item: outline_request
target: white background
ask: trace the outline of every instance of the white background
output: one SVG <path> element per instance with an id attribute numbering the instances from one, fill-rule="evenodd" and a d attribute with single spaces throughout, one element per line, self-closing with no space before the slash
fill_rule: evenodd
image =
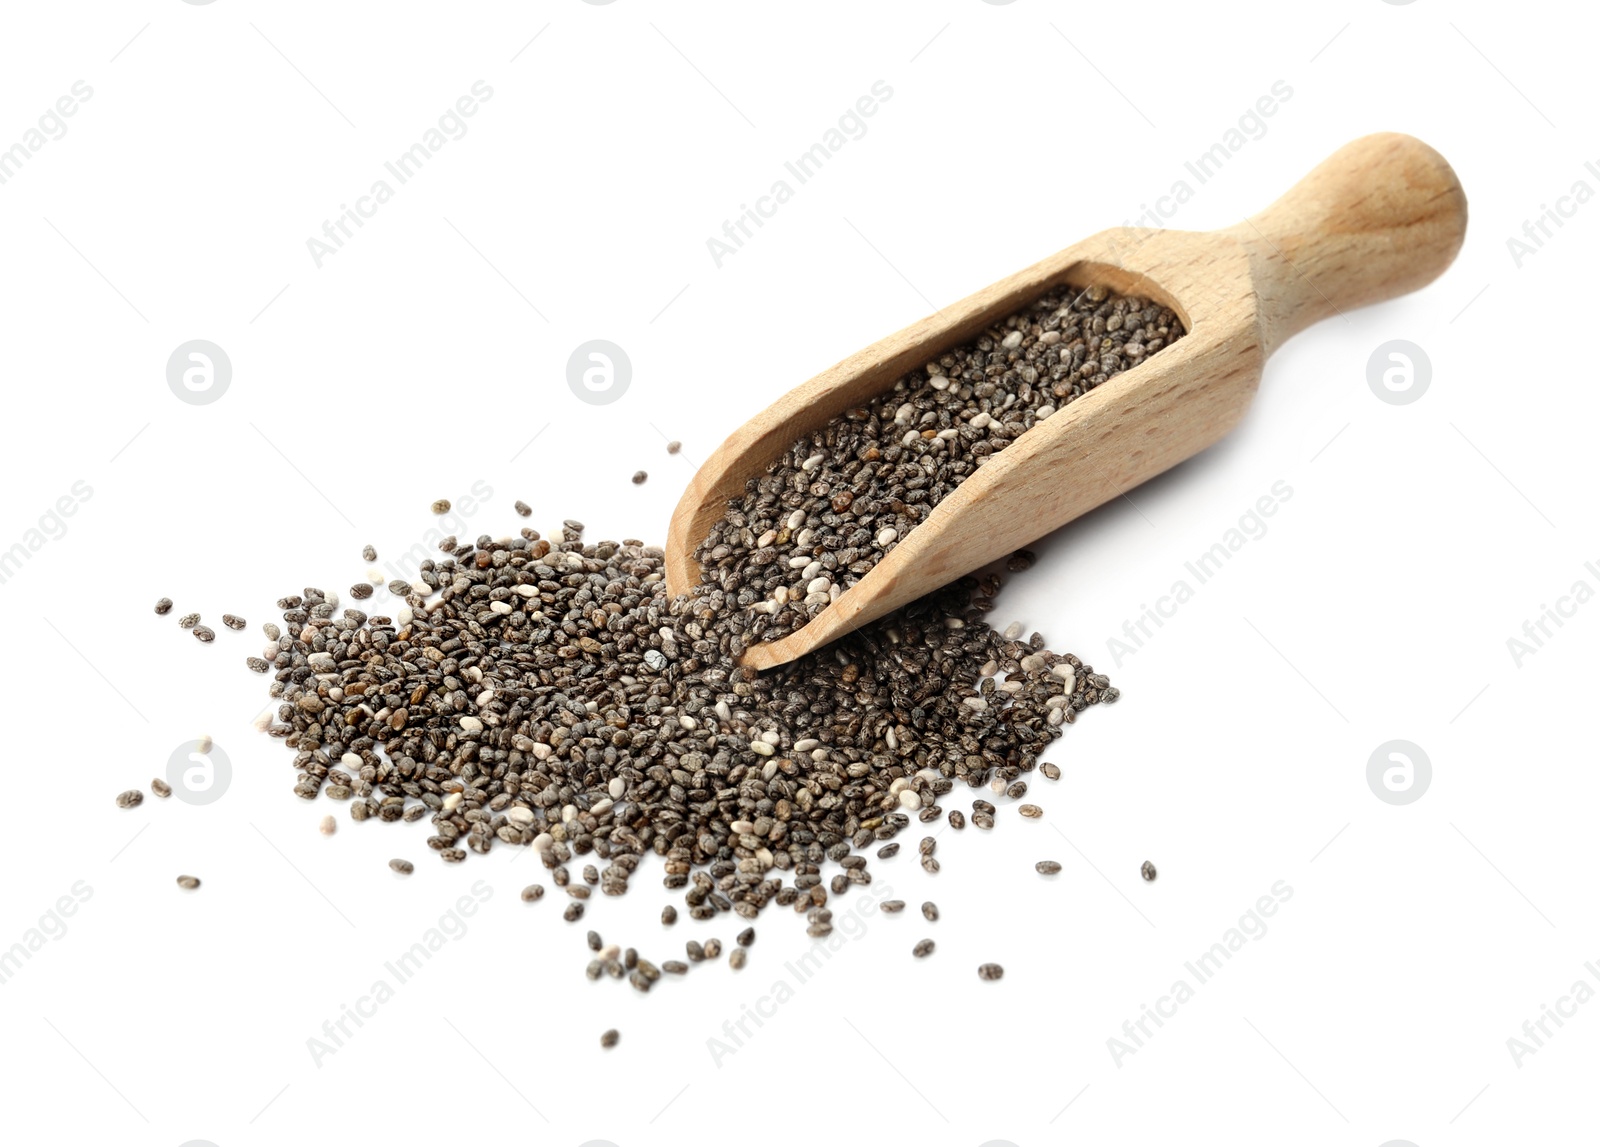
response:
<path id="1" fill-rule="evenodd" d="M 1517 665 L 1506 643 L 1600 559 L 1592 508 L 1592 264 L 1600 207 L 1585 206 L 1518 268 L 1506 243 L 1598 161 L 1587 14 L 1489 3 L 982 4 L 355 3 L 130 1 L 8 7 L 0 43 L 0 149 L 16 142 L 80 79 L 94 95 L 0 190 L 7 402 L 2 548 L 21 541 L 79 480 L 93 493 L 4 585 L 9 789 L 0 949 L 20 941 L 79 880 L 93 892 L 0 989 L 0 1088 L 13 1141 L 263 1144 L 492 1137 L 496 1142 L 917 1141 L 933 1144 L 1218 1141 L 1321 1144 L 1571 1142 L 1588 1120 L 1600 1004 L 1587 1004 L 1519 1065 L 1506 1044 L 1600 959 L 1593 876 L 1595 604 Z M 445 867 L 423 845 L 428 825 L 351 824 L 343 806 L 295 799 L 289 752 L 251 728 L 266 686 L 242 667 L 276 598 L 312 583 L 347 594 L 366 542 L 391 558 L 426 534 L 431 500 L 493 488 L 462 533 L 513 533 L 519 497 L 544 529 L 576 516 L 598 537 L 660 540 L 691 468 L 747 415 L 845 355 L 1093 231 L 1134 219 L 1280 79 L 1293 97 L 1169 223 L 1198 230 L 1237 223 L 1346 141 L 1375 129 L 1416 133 L 1453 162 L 1472 204 L 1468 242 L 1452 269 L 1417 295 L 1321 323 L 1280 350 L 1243 425 L 1212 452 L 1048 539 L 1001 606 L 1121 685 L 1121 704 L 1089 713 L 1051 752 L 1064 776 L 1032 783 L 1044 820 L 940 835 L 944 872 L 929 878 L 909 855 L 878 865 L 871 893 L 912 902 L 900 918 L 835 906 L 847 944 L 729 1056 L 707 1045 L 770 992 L 808 942 L 787 909 L 764 914 L 746 971 L 705 967 L 648 995 L 582 978 L 586 926 L 659 960 L 736 924 L 660 926 L 655 861 L 621 902 L 597 896 L 583 925 L 561 923 L 562 896 L 523 905 L 517 890 L 544 870 L 508 850 Z M 705 244 L 880 79 L 894 94 L 849 144 L 720 270 Z M 480 79 L 494 95 L 412 181 L 319 270 L 305 244 Z M 1120 666 L 1107 644 L 1280 479 L 1294 492 L 1259 536 Z M 479 880 L 490 896 L 430 964 L 320 1066 L 307 1045 Z M 1268 925 L 1131 1057 L 1107 1045 L 1280 880 L 1294 891 Z M 113 805 L 202 732 L 229 754 L 234 780 L 216 804 Z M 564 381 L 568 353 L 594 337 L 627 349 L 632 389 L 613 406 L 584 406 Z M 1386 405 L 1367 386 L 1368 355 L 1393 337 L 1416 342 L 1433 362 L 1432 387 L 1412 405 Z M 163 376 L 172 349 L 200 337 L 226 348 L 234 378 L 214 405 L 180 403 Z M 1426 750 L 1434 780 L 1413 805 L 1383 804 L 1365 782 L 1369 754 L 1396 737 Z M 193 608 L 219 631 L 203 648 L 173 623 Z M 973 974 L 985 959 L 1007 966 L 997 985 Z"/>

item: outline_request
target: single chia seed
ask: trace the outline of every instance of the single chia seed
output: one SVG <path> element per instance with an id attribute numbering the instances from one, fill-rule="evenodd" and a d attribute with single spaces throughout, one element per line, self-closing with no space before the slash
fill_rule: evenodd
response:
<path id="1" fill-rule="evenodd" d="M 155 613 L 159 615 L 165 615 L 172 609 L 173 603 L 171 599 L 166 597 L 161 597 L 156 603 L 154 609 Z"/>

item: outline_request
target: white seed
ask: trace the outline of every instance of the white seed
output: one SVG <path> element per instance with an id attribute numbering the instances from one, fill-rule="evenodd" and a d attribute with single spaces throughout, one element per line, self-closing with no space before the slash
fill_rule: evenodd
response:
<path id="1" fill-rule="evenodd" d="M 591 816 L 599 817 L 603 816 L 613 808 L 614 802 L 608 798 L 603 798 L 592 805 L 590 809 Z"/>
<path id="2" fill-rule="evenodd" d="M 773 746 L 777 746 L 781 740 L 780 733 L 774 729 L 764 730 L 760 735 L 760 739 L 766 743 Z"/>
<path id="3" fill-rule="evenodd" d="M 1057 344 L 1061 339 L 1061 334 L 1058 329 L 1044 332 L 1040 337 L 1039 341 L 1046 346 L 1052 346 Z"/>
<path id="4" fill-rule="evenodd" d="M 1047 404 L 1039 408 L 1036 412 L 1036 419 L 1043 420 L 1048 418 L 1056 412 L 1056 408 L 1052 405 Z"/>
<path id="5" fill-rule="evenodd" d="M 977 712 L 983 712 L 987 710 L 988 704 L 984 698 L 975 696 L 963 699 L 963 703 Z"/>
<path id="6" fill-rule="evenodd" d="M 894 420 L 897 425 L 908 426 L 913 422 L 916 414 L 915 407 L 908 402 L 903 404 L 897 409 Z"/>
<path id="7" fill-rule="evenodd" d="M 433 588 L 419 580 L 415 580 L 410 583 L 412 592 L 420 596 L 425 597 L 434 592 Z"/>
<path id="8" fill-rule="evenodd" d="M 899 795 L 899 801 L 902 807 L 908 810 L 913 810 L 921 807 L 921 797 L 913 788 L 906 788 L 901 791 Z"/>
<path id="9" fill-rule="evenodd" d="M 496 600 L 489 603 L 490 610 L 495 613 L 501 615 L 506 615 L 512 612 L 512 607 L 509 602 Z"/>
<path id="10" fill-rule="evenodd" d="M 1007 786 L 1007 782 L 1003 779 L 997 776 L 990 781 L 989 787 L 992 792 L 999 794 L 1004 792 Z"/>
<path id="11" fill-rule="evenodd" d="M 812 559 L 807 555 L 799 555 L 789 559 L 788 564 L 790 569 L 803 569 L 810 564 Z"/>
<path id="12" fill-rule="evenodd" d="M 950 381 L 948 377 L 941 375 L 934 375 L 929 380 L 930 387 L 937 391 L 945 391 L 950 385 Z"/>
<path id="13" fill-rule="evenodd" d="M 535 853 L 540 853 L 552 846 L 554 842 L 553 837 L 547 832 L 542 832 L 535 837 L 530 846 Z"/>
<path id="14" fill-rule="evenodd" d="M 578 815 L 578 811 L 575 805 L 568 804 L 564 806 L 561 811 L 561 819 L 563 824 L 569 824 L 576 819 Z"/>
<path id="15" fill-rule="evenodd" d="M 780 606 L 787 603 L 790 598 L 792 592 L 790 587 L 783 585 L 779 585 L 774 589 L 773 594 L 772 601 Z"/>
<path id="16" fill-rule="evenodd" d="M 814 738 L 804 738 L 794 743 L 793 748 L 795 752 L 800 753 L 808 752 L 816 748 L 820 742 Z"/>
<path id="17" fill-rule="evenodd" d="M 888 748 L 892 750 L 898 748 L 899 742 L 894 729 L 891 728 L 885 731 L 885 741 Z"/>
<path id="18" fill-rule="evenodd" d="M 548 759 L 552 752 L 552 747 L 546 743 L 538 742 L 534 742 L 531 750 L 535 758 L 542 761 Z"/>
<path id="19" fill-rule="evenodd" d="M 614 799 L 620 799 L 624 794 L 626 790 L 626 782 L 624 778 L 620 777 L 614 777 L 608 783 L 608 793 Z"/>
<path id="20" fill-rule="evenodd" d="M 451 792 L 446 795 L 442 803 L 442 809 L 446 812 L 452 812 L 458 808 L 463 803 L 464 797 L 461 792 Z"/>
<path id="21" fill-rule="evenodd" d="M 1001 342 L 1002 349 L 1014 349 L 1020 346 L 1023 340 L 1023 333 L 1019 330 L 1014 330 L 1006 335 Z"/>
<path id="22" fill-rule="evenodd" d="M 776 540 L 778 535 L 776 530 L 769 529 L 762 534 L 757 541 L 757 548 L 766 548 L 771 546 Z"/>
<path id="23" fill-rule="evenodd" d="M 1020 636 L 1024 627 L 1021 622 L 1012 622 L 1004 631 L 1002 635 L 1006 641 L 1014 641 Z"/>
<path id="24" fill-rule="evenodd" d="M 832 588 L 832 582 L 827 576 L 819 576 L 814 578 L 808 583 L 806 588 L 808 594 L 825 593 Z"/>
<path id="25" fill-rule="evenodd" d="M 801 465 L 801 469 L 808 472 L 816 470 L 825 460 L 825 455 L 821 453 L 817 453 L 807 458 Z"/>
<path id="26" fill-rule="evenodd" d="M 757 740 L 751 743 L 750 748 L 759 755 L 766 756 L 771 756 L 775 751 L 773 747 L 765 742 Z"/>
<path id="27" fill-rule="evenodd" d="M 353 773 L 358 772 L 363 765 L 362 759 L 357 753 L 347 751 L 343 753 L 340 759 L 340 765 L 345 769 Z"/>
<path id="28" fill-rule="evenodd" d="M 469 715 L 461 717 L 459 721 L 460 728 L 465 732 L 469 734 L 481 733 L 483 729 L 483 724 L 481 720 Z"/>
<path id="29" fill-rule="evenodd" d="M 885 527 L 879 531 L 876 537 L 876 543 L 880 546 L 886 546 L 896 540 L 898 536 L 898 531 L 892 527 Z"/>
<path id="30" fill-rule="evenodd" d="M 479 693 L 474 702 L 475 705 L 481 709 L 493 701 L 495 694 L 492 688 L 485 687 Z M 466 671 L 468 676 L 479 667 L 473 666 Z"/>
<path id="31" fill-rule="evenodd" d="M 794 542 L 797 546 L 804 547 L 812 545 L 816 538 L 816 533 L 814 529 L 807 528 L 802 530 L 794 537 Z"/>
<path id="32" fill-rule="evenodd" d="M 921 438 L 920 432 L 914 430 L 908 430 L 901 440 L 901 447 L 908 447 L 918 442 Z"/>
<path id="33" fill-rule="evenodd" d="M 410 625 L 414 618 L 414 612 L 409 605 L 402 605 L 396 612 L 396 620 L 399 626 L 403 628 Z"/>
<path id="34" fill-rule="evenodd" d="M 809 582 L 819 574 L 822 568 L 822 563 L 818 560 L 811 560 L 803 568 L 800 576 L 801 580 Z"/>
<path id="35" fill-rule="evenodd" d="M 800 528 L 804 523 L 807 515 L 803 509 L 795 509 L 786 520 L 785 525 L 788 530 L 794 531 Z"/>
<path id="36" fill-rule="evenodd" d="M 333 835 L 337 829 L 337 822 L 335 817 L 329 815 L 323 817 L 319 825 L 319 831 L 322 835 L 329 836 Z"/>
<path id="37" fill-rule="evenodd" d="M 274 716 L 273 711 L 269 710 L 260 714 L 255 718 L 253 723 L 255 728 L 259 731 L 264 732 L 273 725 Z"/>
<path id="38" fill-rule="evenodd" d="M 694 730 L 698 728 L 698 721 L 694 718 L 686 714 L 680 714 L 678 719 L 680 726 L 686 730 Z"/>
<path id="39" fill-rule="evenodd" d="M 535 815 L 532 810 L 522 806 L 513 806 L 506 811 L 507 819 L 516 824 L 524 826 L 531 824 L 535 819 Z"/>

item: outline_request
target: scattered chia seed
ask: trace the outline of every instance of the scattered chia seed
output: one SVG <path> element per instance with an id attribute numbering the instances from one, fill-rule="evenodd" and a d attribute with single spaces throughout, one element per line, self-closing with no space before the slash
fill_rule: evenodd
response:
<path id="1" fill-rule="evenodd" d="M 190 613 L 182 616 L 178 619 L 179 627 L 185 629 L 192 629 L 200 620 L 200 613 Z"/>
<path id="2" fill-rule="evenodd" d="M 1148 882 L 1153 881 L 1157 878 L 1157 868 L 1148 860 L 1141 864 L 1140 873 L 1143 879 Z"/>
<path id="3" fill-rule="evenodd" d="M 141 804 L 144 798 L 142 790 L 132 789 L 119 794 L 116 799 L 117 807 L 124 809 L 136 807 Z"/>
<path id="4" fill-rule="evenodd" d="M 680 441 L 672 440 L 667 443 L 666 450 L 669 455 L 675 455 L 679 453 L 682 445 Z"/>
<path id="5" fill-rule="evenodd" d="M 1059 862 L 1051 860 L 1043 860 L 1036 863 L 1035 868 L 1038 873 L 1042 875 L 1054 875 L 1059 873 L 1062 867 Z"/>
<path id="6" fill-rule="evenodd" d="M 204 625 L 196 625 L 192 631 L 194 637 L 202 643 L 209 643 L 213 641 L 215 637 L 214 631 L 210 628 Z"/>
<path id="7" fill-rule="evenodd" d="M 222 619 L 225 626 L 236 631 L 244 629 L 247 624 L 245 619 L 236 615 L 230 614 L 223 614 Z"/>
<path id="8" fill-rule="evenodd" d="M 914 946 L 912 953 L 914 957 L 923 958 L 933 953 L 935 949 L 935 942 L 930 939 L 923 939 Z"/>
<path id="9" fill-rule="evenodd" d="M 932 901 L 922 903 L 921 910 L 923 915 L 928 921 L 933 922 L 939 920 L 939 912 L 937 907 Z"/>
<path id="10" fill-rule="evenodd" d="M 563 913 L 563 919 L 569 923 L 578 921 L 583 915 L 585 906 L 583 902 L 579 901 L 575 901 L 568 904 Z"/>
<path id="11" fill-rule="evenodd" d="M 319 824 L 319 832 L 325 836 L 329 836 L 334 835 L 337 830 L 337 821 L 335 817 L 328 815 L 322 818 Z"/>
<path id="12" fill-rule="evenodd" d="M 395 872 L 402 875 L 408 875 L 412 874 L 414 870 L 414 866 L 411 861 L 403 859 L 391 859 L 388 863 L 389 868 Z"/>
<path id="13" fill-rule="evenodd" d="M 586 941 L 589 948 L 594 951 L 599 952 L 603 946 L 602 939 L 599 933 L 593 930 L 588 930 L 586 937 Z"/>
<path id="14" fill-rule="evenodd" d="M 669 904 L 662 909 L 661 918 L 661 923 L 665 926 L 670 926 L 676 923 L 678 914 L 676 908 Z"/>
<path id="15" fill-rule="evenodd" d="M 164 780 L 160 778 L 153 778 L 151 782 L 151 788 L 153 793 L 160 798 L 167 798 L 171 796 L 172 790 L 169 784 Z"/>
<path id="16" fill-rule="evenodd" d="M 369 544 L 363 547 L 362 554 L 362 560 L 370 564 L 376 562 L 377 558 L 377 551 L 373 545 Z"/>
<path id="17" fill-rule="evenodd" d="M 188 875 L 179 875 L 176 880 L 177 885 L 184 890 L 194 890 L 200 887 L 201 882 L 198 878 Z"/>
<path id="18" fill-rule="evenodd" d="M 755 931 L 753 927 L 748 927 L 738 933 L 735 939 L 737 944 L 742 947 L 748 947 L 754 942 L 755 936 Z"/>
<path id="19" fill-rule="evenodd" d="M 601 1047 L 607 1049 L 614 1048 L 620 1039 L 617 1029 L 609 1029 L 601 1035 L 600 1039 Z"/>
<path id="20" fill-rule="evenodd" d="M 633 485 L 641 485 L 647 480 L 648 476 L 647 471 L 639 470 L 634 473 L 631 480 Z"/>
<path id="21" fill-rule="evenodd" d="M 978 967 L 978 974 L 981 979 L 988 981 L 996 981 L 1002 978 L 1004 971 L 1003 967 L 996 963 L 984 963 Z"/>
<path id="22" fill-rule="evenodd" d="M 245 658 L 247 667 L 252 671 L 261 674 L 267 673 L 271 667 L 270 663 L 262 658 L 253 656 Z"/>
<path id="23" fill-rule="evenodd" d="M 432 513 L 436 515 L 442 515 L 448 513 L 451 508 L 451 502 L 447 499 L 440 499 L 433 502 L 430 508 Z"/>
<path id="24" fill-rule="evenodd" d="M 1031 804 L 1024 804 L 1018 807 L 1019 814 L 1025 818 L 1034 819 L 1040 818 L 1044 811 L 1038 806 Z"/>
<path id="25" fill-rule="evenodd" d="M 171 599 L 166 597 L 161 597 L 156 603 L 154 609 L 155 613 L 159 615 L 165 615 L 172 609 L 173 603 Z"/>
<path id="26" fill-rule="evenodd" d="M 744 968 L 747 960 L 747 953 L 745 949 L 741 947 L 735 947 L 730 951 L 728 960 L 730 967 L 734 970 L 739 970 Z"/>
<path id="27" fill-rule="evenodd" d="M 352 598 L 358 600 L 364 600 L 370 598 L 374 591 L 374 587 L 368 582 L 363 581 L 352 584 L 348 590 Z"/>
<path id="28" fill-rule="evenodd" d="M 519 500 L 514 503 L 514 510 L 520 516 L 525 518 L 531 516 L 532 510 L 525 502 Z"/>
<path id="29" fill-rule="evenodd" d="M 525 902 L 532 902 L 537 901 L 543 898 L 545 890 L 541 884 L 535 883 L 527 886 L 523 889 L 520 895 L 521 899 Z"/>
<path id="30" fill-rule="evenodd" d="M 1060 775 L 1060 771 L 1059 767 L 1052 763 L 1044 763 L 1039 766 L 1039 771 L 1048 779 L 1053 781 L 1059 779 Z"/>

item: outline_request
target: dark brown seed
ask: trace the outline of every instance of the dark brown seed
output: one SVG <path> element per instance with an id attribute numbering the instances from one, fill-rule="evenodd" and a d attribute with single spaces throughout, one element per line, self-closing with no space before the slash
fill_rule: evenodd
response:
<path id="1" fill-rule="evenodd" d="M 669 904 L 662 909 L 661 918 L 662 925 L 669 926 L 676 923 L 678 913 L 675 907 Z"/>
<path id="2" fill-rule="evenodd" d="M 213 641 L 215 637 L 214 631 L 209 627 L 202 625 L 196 625 L 192 631 L 195 638 L 204 643 L 208 643 Z"/>
<path id="3" fill-rule="evenodd" d="M 688 965 L 682 961 L 676 960 L 666 960 L 661 966 L 661 970 L 667 974 L 680 975 L 685 974 L 688 970 Z"/>
<path id="4" fill-rule="evenodd" d="M 939 920 L 939 912 L 937 907 L 932 901 L 922 903 L 921 909 L 923 916 L 930 922 Z"/>
<path id="5" fill-rule="evenodd" d="M 250 656 L 246 658 L 246 665 L 251 671 L 262 674 L 267 673 L 271 667 L 270 663 L 260 657 Z"/>
<path id="6" fill-rule="evenodd" d="M 586 941 L 589 948 L 594 951 L 600 951 L 603 945 L 601 936 L 597 931 L 589 930 L 586 936 Z"/>
<path id="7" fill-rule="evenodd" d="M 1031 804 L 1024 804 L 1018 807 L 1019 814 L 1026 818 L 1032 819 L 1036 819 L 1042 816 L 1043 810 L 1038 806 Z"/>
<path id="8" fill-rule="evenodd" d="M 190 613 L 181 616 L 178 620 L 179 627 L 186 629 L 192 629 L 199 621 L 201 616 L 197 613 Z"/>
<path id="9" fill-rule="evenodd" d="M 1019 799 L 1027 793 L 1027 783 L 1019 780 L 1006 787 L 1006 795 L 1013 799 Z"/>
<path id="10" fill-rule="evenodd" d="M 1042 875 L 1054 875 L 1060 872 L 1062 867 L 1059 862 L 1051 860 L 1041 860 L 1035 864 L 1036 872 Z"/>
<path id="11" fill-rule="evenodd" d="M 634 473 L 632 477 L 632 483 L 636 485 L 642 484 L 647 480 L 648 476 L 646 471 L 641 470 Z"/>
<path id="12" fill-rule="evenodd" d="M 412 874 L 414 870 L 414 866 L 411 861 L 397 858 L 389 860 L 389 867 L 395 872 L 402 875 L 408 875 Z"/>
<path id="13" fill-rule="evenodd" d="M 703 951 L 706 959 L 715 959 L 720 956 L 722 950 L 722 946 L 719 939 L 713 938 L 704 942 Z"/>
<path id="14" fill-rule="evenodd" d="M 135 807 L 142 803 L 144 796 L 141 790 L 133 789 L 119 794 L 116 799 L 116 803 L 119 808 L 127 809 Z"/>
<path id="15" fill-rule="evenodd" d="M 535 883 L 527 886 L 521 892 L 521 899 L 526 902 L 533 902 L 542 899 L 545 892 L 544 888 L 541 884 Z"/>
<path id="16" fill-rule="evenodd" d="M 563 914 L 563 918 L 568 922 L 574 922 L 580 919 L 584 912 L 585 905 L 580 901 L 575 901 L 568 904 Z"/>
<path id="17" fill-rule="evenodd" d="M 912 953 L 914 957 L 921 958 L 928 956 L 935 950 L 935 942 L 930 939 L 923 939 L 914 946 Z"/>
<path id="18" fill-rule="evenodd" d="M 682 443 L 676 440 L 672 440 L 667 443 L 666 449 L 669 454 L 674 455 L 680 452 Z"/>
<path id="19" fill-rule="evenodd" d="M 906 905 L 906 901 L 895 899 L 882 901 L 879 906 L 880 911 L 887 913 L 897 913 L 903 910 Z"/>
<path id="20" fill-rule="evenodd" d="M 517 514 L 525 518 L 530 516 L 532 512 L 531 508 L 524 502 L 519 500 L 514 503 L 514 509 Z"/>
<path id="21" fill-rule="evenodd" d="M 448 513 L 451 508 L 451 502 L 447 499 L 440 499 L 433 502 L 430 507 L 432 514 L 441 515 Z"/>
<path id="22" fill-rule="evenodd" d="M 156 614 L 160 615 L 164 615 L 172 609 L 173 603 L 171 599 L 166 597 L 161 597 L 156 603 L 154 609 Z"/>
<path id="23" fill-rule="evenodd" d="M 628 980 L 631 986 L 641 992 L 647 993 L 650 989 L 653 983 L 649 978 L 639 971 L 635 970 L 628 976 Z"/>
<path id="24" fill-rule="evenodd" d="M 978 967 L 978 973 L 981 979 L 988 981 L 995 981 L 1001 979 L 1004 973 L 1003 967 L 996 963 L 984 963 Z"/>
<path id="25" fill-rule="evenodd" d="M 356 600 L 364 600 L 369 598 L 373 595 L 374 587 L 368 582 L 363 581 L 352 584 L 349 589 L 350 596 Z"/>
<path id="26" fill-rule="evenodd" d="M 948 822 L 952 829 L 959 830 L 965 829 L 966 819 L 963 813 L 958 809 L 951 809 L 948 815 Z"/>
<path id="27" fill-rule="evenodd" d="M 179 875 L 176 881 L 179 887 L 186 890 L 193 890 L 200 887 L 201 882 L 198 878 L 188 875 Z"/>
<path id="28" fill-rule="evenodd" d="M 921 865 L 924 870 L 931 874 L 937 874 L 940 870 L 940 862 L 935 856 L 923 856 L 921 859 Z"/>
<path id="29" fill-rule="evenodd" d="M 706 953 L 703 947 L 698 941 L 691 940 L 686 942 L 685 948 L 688 959 L 692 962 L 700 962 L 706 958 Z"/>
<path id="30" fill-rule="evenodd" d="M 160 778 L 153 778 L 151 782 L 151 787 L 152 791 L 157 797 L 164 798 L 170 797 L 172 790 L 169 784 L 164 780 Z"/>
<path id="31" fill-rule="evenodd" d="M 600 1042 L 602 1047 L 608 1049 L 615 1047 L 620 1039 L 617 1029 L 609 1029 L 600 1036 Z"/>
<path id="32" fill-rule="evenodd" d="M 1054 780 L 1058 780 L 1061 774 L 1059 767 L 1052 763 L 1045 763 L 1040 766 L 1040 771 L 1047 779 Z"/>
<path id="33" fill-rule="evenodd" d="M 604 971 L 604 961 L 598 958 L 590 960 L 586 966 L 585 971 L 586 978 L 590 980 L 598 980 Z"/>
<path id="34" fill-rule="evenodd" d="M 878 849 L 876 854 L 879 859 L 887 859 L 897 855 L 901 845 L 897 842 L 893 842 L 885 845 Z"/>
<path id="35" fill-rule="evenodd" d="M 566 887 L 567 894 L 575 900 L 582 901 L 589 899 L 591 894 L 591 890 L 589 886 L 581 884 L 574 885 L 570 884 Z"/>
<path id="36" fill-rule="evenodd" d="M 748 927 L 736 935 L 736 943 L 741 946 L 746 947 L 750 946 L 753 942 L 755 938 L 755 931 L 753 927 Z"/>
<path id="37" fill-rule="evenodd" d="M 223 614 L 222 619 L 223 623 L 229 628 L 237 631 L 245 628 L 247 624 L 245 619 L 236 615 L 230 614 Z"/>
<path id="38" fill-rule="evenodd" d="M 377 559 L 377 551 L 373 545 L 369 544 L 363 547 L 362 554 L 362 559 L 369 563 L 374 563 Z"/>
<path id="39" fill-rule="evenodd" d="M 1144 880 L 1149 881 L 1155 880 L 1157 876 L 1157 868 L 1148 860 L 1141 865 L 1140 873 Z"/>
<path id="40" fill-rule="evenodd" d="M 623 952 L 623 964 L 626 969 L 631 970 L 637 967 L 638 961 L 638 955 L 636 949 L 629 947 Z"/>
<path id="41" fill-rule="evenodd" d="M 932 856 L 935 852 L 937 848 L 937 841 L 933 836 L 928 836 L 921 839 L 918 846 L 919 854 L 923 856 Z"/>

